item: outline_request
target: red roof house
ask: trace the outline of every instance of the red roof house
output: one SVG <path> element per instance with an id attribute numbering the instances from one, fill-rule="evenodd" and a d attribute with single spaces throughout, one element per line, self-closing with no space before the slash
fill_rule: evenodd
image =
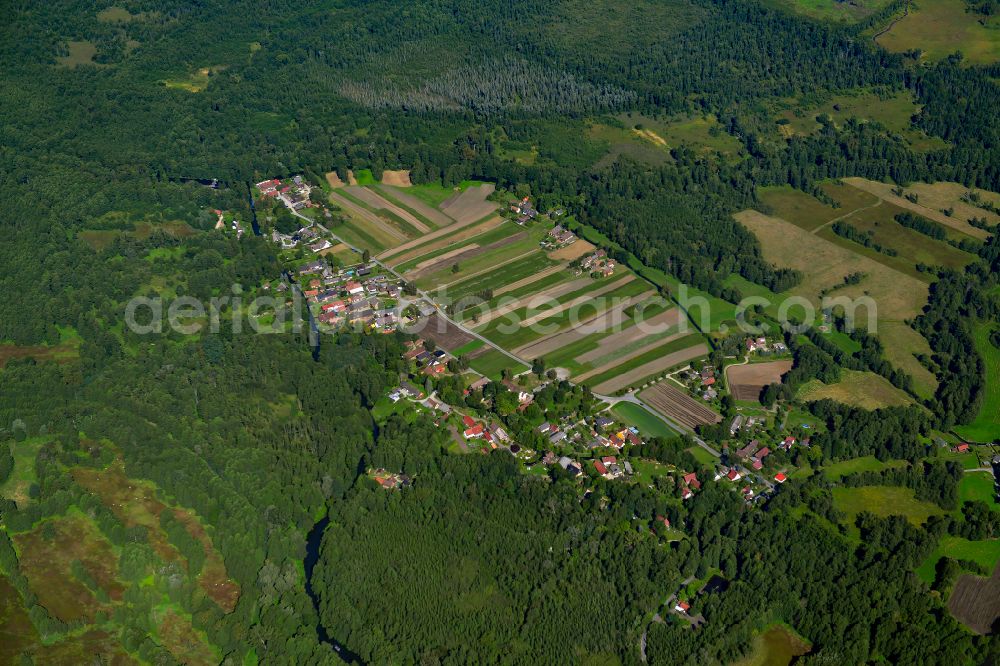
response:
<path id="1" fill-rule="evenodd" d="M 774 480 L 778 483 L 780 484 L 785 482 L 787 478 L 785 474 L 780 472 L 779 473 L 775 475 Z"/>
<path id="2" fill-rule="evenodd" d="M 601 461 L 595 460 L 593 463 L 596 470 L 599 474 L 603 476 L 603 475 L 607 474 L 607 469 Z"/>

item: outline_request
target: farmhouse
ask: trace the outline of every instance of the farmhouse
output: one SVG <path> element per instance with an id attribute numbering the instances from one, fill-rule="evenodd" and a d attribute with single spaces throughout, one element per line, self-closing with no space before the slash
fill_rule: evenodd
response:
<path id="1" fill-rule="evenodd" d="M 674 610 L 679 613 L 687 613 L 691 606 L 685 601 L 680 601 L 674 606 Z"/>
<path id="2" fill-rule="evenodd" d="M 730 425 L 729 430 L 731 436 L 736 434 L 742 426 L 744 419 L 742 415 L 736 415 L 733 419 Z"/>
<path id="3" fill-rule="evenodd" d="M 484 427 L 480 424 L 476 424 L 471 427 L 466 429 L 463 434 L 466 439 L 472 439 L 482 437 L 484 433 Z"/>

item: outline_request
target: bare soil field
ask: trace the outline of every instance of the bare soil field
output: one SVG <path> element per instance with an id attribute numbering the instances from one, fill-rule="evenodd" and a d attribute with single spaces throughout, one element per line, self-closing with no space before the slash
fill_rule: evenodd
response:
<path id="1" fill-rule="evenodd" d="M 593 391 L 597 393 L 609 394 L 629 386 L 645 378 L 663 371 L 690 360 L 708 354 L 708 347 L 704 344 L 700 344 L 677 351 L 640 366 L 593 387 Z"/>
<path id="2" fill-rule="evenodd" d="M 504 220 L 499 217 L 494 217 L 470 228 L 471 222 L 458 223 L 439 229 L 421 237 L 413 239 L 396 247 L 383 252 L 378 258 L 384 260 L 388 259 L 403 252 L 407 254 L 393 259 L 393 265 L 397 265 L 446 246 L 485 232 L 500 225 Z"/>
<path id="3" fill-rule="evenodd" d="M 896 196 L 891 191 L 895 186 L 858 177 L 843 178 L 846 183 L 875 195 L 890 203 L 915 212 L 929 219 L 978 239 L 985 240 L 989 235 L 987 231 L 969 225 L 968 220 L 973 217 L 979 218 L 986 217 L 988 223 L 993 224 L 1000 222 L 1000 216 L 959 201 L 961 195 L 970 189 L 956 183 L 916 183 L 904 189 L 904 193 L 918 194 L 918 202 L 914 203 L 903 197 Z M 945 215 L 942 210 L 950 207 L 954 207 L 954 214 L 950 216 Z"/>
<path id="4" fill-rule="evenodd" d="M 542 279 L 550 275 L 565 269 L 565 265 L 555 265 L 547 268 L 523 279 L 516 281 L 494 290 L 494 295 L 499 296 L 533 283 Z"/>
<path id="5" fill-rule="evenodd" d="M 496 189 L 494 184 L 488 183 L 482 185 L 469 187 L 459 194 L 449 198 L 441 204 L 440 209 L 450 217 L 458 222 L 470 223 L 492 213 L 498 208 L 498 204 L 485 200 Z"/>
<path id="6" fill-rule="evenodd" d="M 530 326 L 538 322 L 571 309 L 575 308 L 615 290 L 629 283 L 635 279 L 635 275 L 630 273 L 620 279 L 602 286 L 553 308 L 549 309 L 527 318 L 521 323 L 521 327 Z"/>
<path id="7" fill-rule="evenodd" d="M 348 170 L 348 184 L 352 186 L 357 186 L 358 182 L 354 175 L 353 171 L 352 170 Z"/>
<path id="8" fill-rule="evenodd" d="M 664 415 L 692 429 L 699 425 L 717 423 L 722 420 L 720 416 L 706 406 L 666 381 L 662 381 L 642 392 L 641 399 Z"/>
<path id="9" fill-rule="evenodd" d="M 406 192 L 386 187 L 386 185 L 382 185 L 377 187 L 382 193 L 406 206 L 432 223 L 439 228 L 447 226 L 453 223 L 453 220 L 444 214 L 439 210 L 429 205 L 420 199 Z"/>
<path id="10" fill-rule="evenodd" d="M 522 297 L 494 309 L 477 320 L 476 326 L 484 326 L 494 319 L 529 305 L 544 303 L 548 299 L 557 299 L 562 296 L 582 288 L 593 281 L 587 277 L 557 284 L 540 292 Z"/>
<path id="11" fill-rule="evenodd" d="M 429 316 L 427 320 L 407 330 L 429 340 L 433 340 L 438 346 L 448 350 L 457 349 L 477 339 L 435 312 Z M 492 347 L 484 346 L 487 351 L 492 350 Z"/>
<path id="12" fill-rule="evenodd" d="M 385 170 L 383 173 L 382 184 L 398 187 L 411 187 L 412 183 L 410 179 L 410 170 Z"/>
<path id="13" fill-rule="evenodd" d="M 572 244 L 549 253 L 549 255 L 552 259 L 570 262 L 592 252 L 596 249 L 594 245 L 582 239 L 579 239 Z"/>
<path id="14" fill-rule="evenodd" d="M 403 274 L 409 280 L 415 280 L 438 271 L 447 265 L 458 263 L 472 259 L 485 253 L 494 251 L 511 244 L 522 240 L 527 237 L 527 232 L 522 231 L 484 246 L 476 247 L 467 246 L 461 253 L 455 253 L 449 252 L 444 255 L 431 259 L 427 264 Z"/>
<path id="15" fill-rule="evenodd" d="M 582 363 L 588 363 L 605 356 L 616 348 L 621 348 L 636 342 L 650 334 L 649 327 L 668 328 L 676 325 L 680 320 L 680 310 L 672 308 L 664 312 L 643 321 L 641 325 L 637 325 L 606 337 L 600 340 L 596 348 L 578 357 L 578 361 Z M 658 339 L 658 343 L 662 344 L 666 340 Z"/>
<path id="16" fill-rule="evenodd" d="M 374 213 L 363 207 L 335 193 L 330 193 L 330 199 L 339 206 L 347 210 L 357 218 L 369 224 L 397 242 L 402 242 L 408 239 L 403 232 L 394 227 Z"/>
<path id="17" fill-rule="evenodd" d="M 617 357 L 605 363 L 579 375 L 574 377 L 575 381 L 581 382 L 591 377 L 602 374 L 633 359 L 643 355 L 674 340 L 683 337 L 688 334 L 680 331 L 664 337 L 657 337 L 647 344 Z M 595 360 L 606 355 L 611 351 L 606 347 L 600 347 L 578 358 L 579 362 L 586 363 L 585 357 L 592 357 L 588 360 Z M 594 356 L 595 352 L 599 355 Z"/>
<path id="18" fill-rule="evenodd" d="M 792 368 L 792 360 L 778 360 L 761 363 L 752 363 L 741 365 L 731 365 L 726 368 L 726 375 L 727 383 L 734 398 L 738 400 L 757 401 L 765 386 L 774 383 L 780 383 L 782 376 Z"/>
<path id="19" fill-rule="evenodd" d="M 335 189 L 340 188 L 345 186 L 345 184 L 340 178 L 336 171 L 332 171 L 325 174 L 325 178 L 330 187 Z"/>
<path id="20" fill-rule="evenodd" d="M 624 319 L 622 311 L 634 303 L 642 300 L 645 296 L 642 295 L 628 299 L 611 309 L 598 314 L 576 326 L 533 341 L 516 349 L 515 353 L 522 358 L 541 358 L 568 345 L 605 330 L 615 322 Z"/>
<path id="21" fill-rule="evenodd" d="M 1000 565 L 998 565 L 989 579 L 969 574 L 962 575 L 955 584 L 947 604 L 953 616 L 978 634 L 988 634 L 997 618 L 1000 617 Z"/>
<path id="22" fill-rule="evenodd" d="M 761 241 L 764 259 L 779 266 L 797 269 L 803 273 L 803 281 L 784 295 L 802 296 L 818 308 L 820 291 L 843 282 L 845 276 L 859 271 L 867 275 L 859 284 L 837 290 L 834 296 L 858 299 L 869 296 L 876 305 L 877 317 L 877 333 L 886 345 L 886 358 L 913 376 L 918 386 L 926 394 L 932 394 L 936 387 L 935 377 L 914 357 L 915 353 L 926 353 L 929 347 L 927 341 L 904 322 L 920 314 L 928 298 L 928 284 L 824 239 L 780 218 L 771 217 L 754 210 L 746 210 L 735 214 L 735 218 L 754 233 Z M 859 307 L 856 312 L 858 325 L 866 325 L 869 313 L 865 307 Z"/>
<path id="23" fill-rule="evenodd" d="M 348 193 L 366 203 L 376 209 L 384 209 L 394 214 L 408 223 L 422 233 L 429 233 L 432 229 L 408 211 L 385 199 L 369 188 L 352 186 L 345 189 Z"/>

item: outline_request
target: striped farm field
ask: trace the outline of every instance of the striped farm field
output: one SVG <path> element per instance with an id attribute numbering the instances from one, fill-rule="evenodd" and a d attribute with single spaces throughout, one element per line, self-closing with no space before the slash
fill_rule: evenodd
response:
<path id="1" fill-rule="evenodd" d="M 700 425 L 717 423 L 722 420 L 720 415 L 710 409 L 704 404 L 676 387 L 669 381 L 662 381 L 642 392 L 639 397 L 648 405 L 665 416 L 692 429 Z"/>
<path id="2" fill-rule="evenodd" d="M 641 383 L 648 378 L 658 375 L 673 367 L 707 354 L 709 350 L 699 334 L 692 334 L 671 341 L 665 344 L 589 378 L 588 383 L 595 392 L 609 394 Z"/>
<path id="3" fill-rule="evenodd" d="M 415 238 L 382 253 L 378 258 L 394 266 L 404 262 L 439 247 L 445 247 L 458 240 L 479 234 L 502 224 L 504 220 L 498 216 L 489 216 L 482 219 L 469 222 L 457 223 L 439 229 L 419 238 Z"/>
<path id="4" fill-rule="evenodd" d="M 508 224 L 490 225 L 479 233 L 474 235 L 458 234 L 441 239 L 426 248 L 420 247 L 406 253 L 406 260 L 401 256 L 390 262 L 397 271 L 405 273 L 436 258 L 453 252 L 457 248 L 469 245 L 482 246 L 487 246 L 510 236 L 518 231 L 513 225 Z M 431 233 L 423 238 L 429 238 L 435 234 Z M 480 227 L 476 225 L 471 230 Z"/>
<path id="5" fill-rule="evenodd" d="M 387 200 L 403 208 L 412 214 L 426 221 L 436 228 L 446 227 L 453 223 L 453 220 L 440 211 L 414 196 L 397 188 L 383 184 L 375 187 L 379 193 Z"/>
<path id="6" fill-rule="evenodd" d="M 554 272 L 549 272 L 539 280 L 524 285 L 514 290 L 498 295 L 494 291 L 494 297 L 480 306 L 469 308 L 457 314 L 457 318 L 463 320 L 470 320 L 475 326 L 479 318 L 483 317 L 487 312 L 500 307 L 513 300 L 517 300 L 530 295 L 536 291 L 544 291 L 550 288 L 568 281 L 572 275 L 559 266 L 560 271 Z"/>

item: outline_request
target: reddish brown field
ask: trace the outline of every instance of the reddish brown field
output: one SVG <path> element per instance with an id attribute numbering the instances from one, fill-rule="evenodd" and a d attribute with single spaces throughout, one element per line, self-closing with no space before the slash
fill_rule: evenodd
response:
<path id="1" fill-rule="evenodd" d="M 731 365 L 726 368 L 727 383 L 734 398 L 738 400 L 757 401 L 765 387 L 771 383 L 781 383 L 781 377 L 792 368 L 792 360 L 779 360 L 769 362 L 740 365 Z"/>
<path id="2" fill-rule="evenodd" d="M 65 363 L 78 358 L 78 351 L 76 347 L 68 344 L 51 346 L 37 345 L 19 346 L 21 345 L 0 344 L 0 369 L 11 359 L 32 358 L 38 361 L 52 361 Z"/>
<path id="3" fill-rule="evenodd" d="M 1000 564 L 994 570 L 993 575 L 988 579 L 968 574 L 963 575 L 958 579 L 948 600 L 947 605 L 953 616 L 978 634 L 989 634 L 993 625 L 1000 616 Z"/>
<path id="4" fill-rule="evenodd" d="M 640 397 L 657 411 L 682 424 L 691 428 L 704 424 L 712 424 L 721 421 L 721 416 L 679 389 L 674 387 L 667 381 L 662 381 L 642 392 Z"/>
<path id="5" fill-rule="evenodd" d="M 431 340 L 440 347 L 446 350 L 453 350 L 465 345 L 477 338 L 459 328 L 437 313 L 433 313 L 427 320 L 417 325 L 412 332 L 427 340 Z"/>

